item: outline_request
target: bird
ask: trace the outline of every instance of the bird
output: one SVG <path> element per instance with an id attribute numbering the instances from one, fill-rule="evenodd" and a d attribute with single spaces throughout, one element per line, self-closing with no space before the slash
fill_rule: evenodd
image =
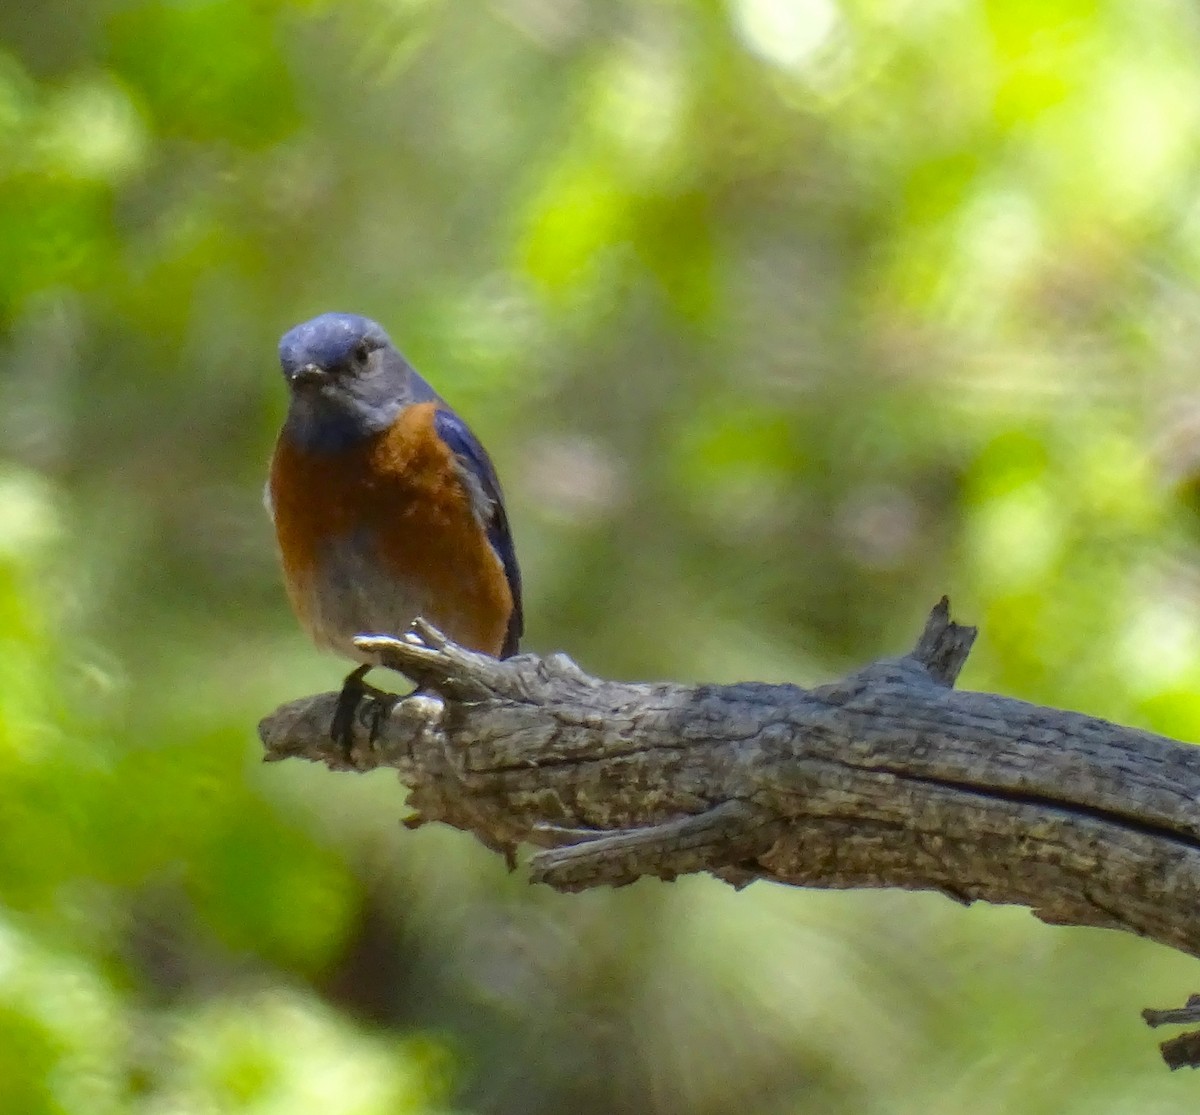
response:
<path id="1" fill-rule="evenodd" d="M 288 392 L 288 407 L 271 459 L 265 501 L 274 525 L 287 597 L 302 627 L 317 645 L 358 663 L 344 681 L 330 733 L 349 753 L 355 716 L 365 694 L 384 697 L 362 680 L 376 662 L 353 643 L 358 634 L 401 634 L 419 615 L 462 646 L 502 659 L 517 653 L 524 626 L 521 577 L 501 486 L 491 458 L 467 424 L 411 366 L 378 323 L 359 314 L 328 312 L 291 328 L 279 342 L 279 361 Z"/>

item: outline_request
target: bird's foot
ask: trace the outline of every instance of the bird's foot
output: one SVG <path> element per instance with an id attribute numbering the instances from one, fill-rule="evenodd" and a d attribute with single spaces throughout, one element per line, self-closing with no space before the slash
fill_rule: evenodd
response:
<path id="1" fill-rule="evenodd" d="M 364 700 L 358 705 L 358 721 L 368 728 L 368 741 L 373 744 L 377 741 L 387 720 L 396 704 L 402 699 L 401 695 L 369 686 L 364 686 Z"/>
<path id="2" fill-rule="evenodd" d="M 339 745 L 347 762 L 355 766 L 352 756 L 356 721 L 367 728 L 369 742 L 375 743 L 399 696 L 368 684 L 363 679 L 372 666 L 363 664 L 346 677 L 338 699 L 330 729 L 331 738 Z"/>

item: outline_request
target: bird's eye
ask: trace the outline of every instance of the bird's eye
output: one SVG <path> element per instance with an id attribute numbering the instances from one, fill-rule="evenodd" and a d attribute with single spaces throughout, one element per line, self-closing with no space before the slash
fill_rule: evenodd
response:
<path id="1" fill-rule="evenodd" d="M 354 365 L 359 368 L 365 367 L 368 362 L 370 357 L 371 349 L 367 341 L 363 340 L 358 343 L 353 350 L 352 357 Z"/>

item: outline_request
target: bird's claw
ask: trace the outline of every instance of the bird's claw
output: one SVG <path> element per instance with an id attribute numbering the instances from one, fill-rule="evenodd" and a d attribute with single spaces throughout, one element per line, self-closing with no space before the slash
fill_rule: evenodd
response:
<path id="1" fill-rule="evenodd" d="M 346 761 L 353 766 L 355 723 L 367 728 L 369 742 L 374 743 L 381 733 L 383 726 L 399 698 L 398 696 L 370 685 L 363 680 L 370 667 L 365 665 L 355 670 L 346 678 L 338 698 L 330 729 L 331 738 L 339 746 Z"/>
<path id="2" fill-rule="evenodd" d="M 359 702 L 357 713 L 359 723 L 368 729 L 368 741 L 373 744 L 377 741 L 385 724 L 397 702 L 401 699 L 399 695 L 365 685 L 363 699 Z"/>

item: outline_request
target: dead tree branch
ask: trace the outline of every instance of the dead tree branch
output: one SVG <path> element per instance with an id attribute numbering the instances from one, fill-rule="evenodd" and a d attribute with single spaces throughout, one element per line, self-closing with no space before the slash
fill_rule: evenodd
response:
<path id="1" fill-rule="evenodd" d="M 397 702 L 372 743 L 365 728 L 348 758 L 328 738 L 336 693 L 291 701 L 260 723 L 268 760 L 300 756 L 339 769 L 393 766 L 409 789 L 410 827 L 439 820 L 469 832 L 513 862 L 521 842 L 540 847 L 529 865 L 532 879 L 569 891 L 706 870 L 738 886 L 761 878 L 810 888 L 893 887 L 937 890 L 961 902 L 1022 903 L 1047 923 L 1121 929 L 1200 956 L 1200 749 L 1099 719 L 994 695 L 952 690 L 976 632 L 950 621 L 945 599 L 934 610 L 912 654 L 876 662 L 836 683 L 811 689 L 752 683 L 729 685 L 624 684 L 591 678 L 564 656 L 523 656 L 502 662 L 461 649 L 424 624 L 401 640 L 372 637 L 361 642 L 390 667 L 417 681 L 419 692 Z"/>

